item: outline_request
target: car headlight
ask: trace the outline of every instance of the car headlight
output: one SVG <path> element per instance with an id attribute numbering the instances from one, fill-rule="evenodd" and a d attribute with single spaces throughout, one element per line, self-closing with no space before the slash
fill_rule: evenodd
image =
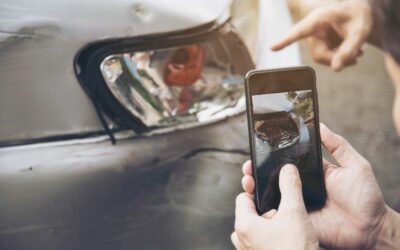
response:
<path id="1" fill-rule="evenodd" d="M 137 133 L 141 133 L 153 130 L 169 128 L 183 128 L 211 122 L 243 111 L 245 106 L 244 97 L 244 76 L 254 65 L 248 49 L 229 21 L 221 25 L 208 25 L 196 29 L 175 33 L 132 38 L 117 39 L 90 44 L 81 50 L 76 57 L 76 72 L 81 84 L 93 101 L 104 125 L 108 128 L 110 123 L 125 128 L 130 128 Z"/>

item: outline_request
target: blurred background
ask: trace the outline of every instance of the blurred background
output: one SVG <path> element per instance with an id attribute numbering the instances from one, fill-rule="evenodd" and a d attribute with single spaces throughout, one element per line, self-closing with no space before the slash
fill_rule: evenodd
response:
<path id="1" fill-rule="evenodd" d="M 308 46 L 306 41 L 300 41 L 300 47 L 302 63 L 315 69 L 317 76 L 317 85 L 319 98 L 320 120 L 334 131 L 342 135 L 371 163 L 387 203 L 400 211 L 400 187 L 399 183 L 400 169 L 400 141 L 396 134 L 392 119 L 392 105 L 394 93 L 394 87 L 386 71 L 383 59 L 383 53 L 373 46 L 367 45 L 363 48 L 364 54 L 355 66 L 348 67 L 338 73 L 325 66 L 315 63 L 311 57 Z M 314 6 L 334 2 L 329 0 L 287 0 L 295 23 Z"/>

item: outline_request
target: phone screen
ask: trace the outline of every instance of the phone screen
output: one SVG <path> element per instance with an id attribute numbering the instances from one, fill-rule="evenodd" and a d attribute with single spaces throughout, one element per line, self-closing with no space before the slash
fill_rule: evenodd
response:
<path id="1" fill-rule="evenodd" d="M 295 90 L 286 90 L 281 92 L 277 88 L 272 93 L 268 93 L 268 84 L 266 84 L 266 90 L 257 91 L 261 93 L 252 93 L 251 97 L 252 117 L 252 132 L 253 170 L 255 171 L 256 185 L 256 191 L 258 207 L 261 212 L 265 212 L 273 208 L 277 208 L 280 202 L 279 179 L 279 174 L 281 167 L 288 163 L 294 164 L 299 170 L 303 186 L 303 195 L 307 207 L 317 207 L 324 203 L 324 187 L 321 173 L 322 169 L 321 154 L 317 114 L 314 107 L 316 107 L 316 96 L 313 88 L 309 88 L 310 84 L 301 85 L 297 84 Z"/>

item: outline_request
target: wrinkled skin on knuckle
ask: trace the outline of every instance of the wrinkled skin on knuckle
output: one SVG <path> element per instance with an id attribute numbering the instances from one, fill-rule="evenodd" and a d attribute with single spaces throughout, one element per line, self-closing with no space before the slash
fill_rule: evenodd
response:
<path id="1" fill-rule="evenodd" d="M 318 250 L 319 248 L 319 244 L 318 240 L 314 241 L 313 241 L 307 245 L 306 249 L 309 250 Z"/>
<path id="2" fill-rule="evenodd" d="M 337 138 L 338 144 L 335 150 L 332 152 L 333 156 L 337 155 L 337 156 L 342 155 L 346 152 L 343 151 L 346 150 L 347 147 L 346 146 L 348 143 L 346 139 L 342 136 L 341 135 L 337 135 Z"/>

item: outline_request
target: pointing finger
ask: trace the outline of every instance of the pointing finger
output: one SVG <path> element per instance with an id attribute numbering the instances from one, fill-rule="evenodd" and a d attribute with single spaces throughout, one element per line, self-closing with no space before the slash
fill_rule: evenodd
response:
<path id="1" fill-rule="evenodd" d="M 335 54 L 332 60 L 331 66 L 335 71 L 339 71 L 340 70 L 347 64 L 351 61 L 356 59 L 360 54 L 361 46 L 362 46 L 365 39 L 363 36 L 359 36 L 350 34 L 352 35 L 350 35 L 344 40 Z"/>
<path id="2" fill-rule="evenodd" d="M 321 16 L 322 12 L 317 9 L 313 11 L 310 14 L 300 21 L 293 26 L 285 38 L 284 38 L 279 42 L 271 46 L 271 49 L 274 51 L 280 50 L 294 42 L 301 39 L 306 37 L 314 33 L 314 32 L 320 23 Z"/>

